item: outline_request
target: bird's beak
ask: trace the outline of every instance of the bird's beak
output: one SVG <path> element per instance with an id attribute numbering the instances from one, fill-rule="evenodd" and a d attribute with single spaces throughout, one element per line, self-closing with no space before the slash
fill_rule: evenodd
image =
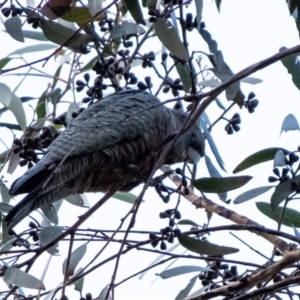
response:
<path id="1" fill-rule="evenodd" d="M 187 162 L 189 163 L 196 164 L 198 163 L 201 157 L 200 153 L 193 148 L 189 147 L 188 146 L 187 152 L 188 158 Z"/>

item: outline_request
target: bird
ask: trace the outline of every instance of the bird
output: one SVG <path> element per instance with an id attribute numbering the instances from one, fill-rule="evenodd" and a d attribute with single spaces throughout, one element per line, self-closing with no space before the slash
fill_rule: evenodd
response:
<path id="1" fill-rule="evenodd" d="M 26 171 L 23 176 L 14 181 L 9 191 L 12 196 L 27 193 L 25 197 L 9 211 L 5 218 L 8 227 L 10 230 L 33 211 L 43 206 L 47 205 L 71 195 L 87 192 L 108 192 L 116 182 L 125 182 L 120 186 L 119 191 L 128 191 L 146 181 L 151 174 L 154 165 L 164 149 L 170 146 L 171 141 L 162 142 L 169 136 L 179 131 L 189 116 L 178 104 L 172 109 L 163 105 L 157 97 L 145 91 L 130 89 L 126 89 L 110 95 L 92 104 L 69 123 L 65 129 L 50 145 L 42 159 Z M 196 164 L 205 153 L 205 140 L 198 122 L 176 139 L 156 169 L 165 164 L 171 165 L 176 163 L 185 162 Z"/>

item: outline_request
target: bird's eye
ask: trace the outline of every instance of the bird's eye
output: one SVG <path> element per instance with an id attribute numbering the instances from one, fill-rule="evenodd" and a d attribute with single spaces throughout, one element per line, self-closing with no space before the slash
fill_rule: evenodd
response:
<path id="1" fill-rule="evenodd" d="M 195 133 L 192 132 L 191 135 L 192 138 L 195 138 L 196 137 Z"/>

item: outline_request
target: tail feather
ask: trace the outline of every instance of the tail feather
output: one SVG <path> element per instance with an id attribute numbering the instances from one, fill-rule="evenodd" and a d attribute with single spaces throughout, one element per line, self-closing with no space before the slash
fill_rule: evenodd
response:
<path id="1" fill-rule="evenodd" d="M 50 170 L 45 167 L 45 165 L 40 163 L 36 165 L 30 169 L 21 177 L 16 180 L 12 185 L 9 192 L 10 195 L 16 195 L 25 193 L 29 193 L 39 186 L 41 186 L 45 181 L 51 174 L 53 171 Z"/>
<path id="2" fill-rule="evenodd" d="M 19 223 L 22 219 L 29 215 L 35 208 L 33 207 L 35 207 L 34 203 L 39 192 L 39 189 L 35 189 L 35 190 L 31 192 L 21 201 L 16 205 L 9 211 L 5 218 L 5 222 L 7 223 L 8 230 L 9 230 Z"/>
<path id="3" fill-rule="evenodd" d="M 9 211 L 5 218 L 5 222 L 7 223 L 8 229 L 10 229 L 17 225 L 21 221 L 32 212 L 37 209 L 45 205 L 46 204 L 50 204 L 64 198 L 69 195 L 76 193 L 76 191 L 71 190 L 67 187 L 62 184 L 54 187 L 46 192 L 41 191 L 40 187 L 36 188 L 31 192 L 13 208 Z"/>

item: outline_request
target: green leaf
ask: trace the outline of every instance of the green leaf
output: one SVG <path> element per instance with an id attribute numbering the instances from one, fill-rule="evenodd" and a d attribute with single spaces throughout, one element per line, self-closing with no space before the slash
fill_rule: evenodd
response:
<path id="1" fill-rule="evenodd" d="M 186 48 L 181 41 L 178 35 L 171 22 L 163 18 L 162 19 L 158 19 L 154 24 L 154 28 L 156 33 L 158 37 L 162 43 L 173 55 L 182 60 L 187 61 L 189 58 L 189 54 Z"/>
<path id="2" fill-rule="evenodd" d="M 254 198 L 266 192 L 272 188 L 274 188 L 274 186 L 262 186 L 264 187 L 260 187 L 249 190 L 243 193 L 236 198 L 233 202 L 235 204 L 239 204 L 245 202 Z"/>
<path id="3" fill-rule="evenodd" d="M 85 243 L 73 251 L 70 258 L 69 264 L 69 268 L 67 272 L 67 276 L 73 276 L 75 271 L 75 269 L 78 264 L 84 256 L 86 252 L 87 248 L 87 244 Z M 63 274 L 65 275 L 66 264 L 67 262 L 67 258 L 66 258 L 63 264 Z"/>
<path id="4" fill-rule="evenodd" d="M 5 57 L 7 58 L 0 59 L 0 70 L 2 70 L 9 61 L 13 59 L 11 58 Z"/>
<path id="5" fill-rule="evenodd" d="M 288 131 L 295 130 L 299 130 L 300 128 L 298 122 L 296 118 L 293 114 L 290 114 L 286 116 L 283 122 L 281 127 L 281 131 L 280 133 L 284 132 L 283 131 L 287 132 Z"/>
<path id="6" fill-rule="evenodd" d="M 197 227 L 200 225 L 195 222 L 191 220 L 187 219 L 183 219 L 181 220 L 176 224 L 181 225 L 188 225 Z"/>
<path id="7" fill-rule="evenodd" d="M 40 240 L 41 246 L 44 246 L 48 244 L 55 239 L 60 235 L 61 235 L 63 231 L 63 227 L 59 226 L 48 226 L 43 229 L 40 234 Z M 55 245 L 51 247 L 46 251 L 53 255 L 57 254 L 58 252 L 58 248 L 57 250 L 58 244 L 55 244 Z"/>
<path id="8" fill-rule="evenodd" d="M 48 41 L 48 40 L 42 32 L 36 31 L 27 30 L 23 30 L 23 36 L 26 38 L 32 39 L 40 41 Z"/>
<path id="9" fill-rule="evenodd" d="M 283 211 L 283 207 L 279 206 L 277 207 L 275 211 L 272 208 L 270 203 L 262 202 L 257 202 L 256 205 L 259 211 L 268 217 L 277 222 L 279 221 Z M 290 208 L 285 208 L 285 211 L 284 216 L 282 220 L 282 224 L 287 226 L 289 227 L 293 227 L 300 228 L 300 212 Z"/>
<path id="10" fill-rule="evenodd" d="M 289 197 L 289 195 L 290 195 L 295 192 L 295 188 L 292 188 L 292 183 L 295 182 L 299 185 L 300 175 L 298 175 L 278 185 L 275 190 L 271 197 L 271 205 L 274 211 L 278 205 L 283 201 Z"/>
<path id="11" fill-rule="evenodd" d="M 44 215 L 50 222 L 54 224 L 58 224 L 58 217 L 57 212 L 54 207 L 53 204 L 50 203 L 42 206 L 41 209 L 44 214 Z"/>
<path id="12" fill-rule="evenodd" d="M 215 0 L 216 5 L 219 12 L 220 12 L 221 4 L 222 0 Z"/>
<path id="13" fill-rule="evenodd" d="M 143 27 L 132 22 L 126 21 L 121 22 L 123 23 L 119 23 L 116 25 L 114 27 L 111 31 L 109 37 L 110 40 L 114 40 L 118 39 L 122 37 L 127 37 L 139 35 L 145 33 L 145 31 Z"/>
<path id="14" fill-rule="evenodd" d="M 190 69 L 188 64 L 184 64 L 184 65 L 179 62 L 176 64 L 176 68 L 183 85 L 183 89 L 185 92 L 189 92 L 192 86 L 191 78 L 191 74 Z"/>
<path id="15" fill-rule="evenodd" d="M 208 170 L 211 177 L 217 177 L 221 178 L 222 177 L 218 170 L 216 169 L 211 160 L 209 157 L 210 156 L 205 155 L 205 162 Z M 227 197 L 227 193 L 226 192 L 224 193 L 219 193 L 219 196 L 220 200 L 225 201 L 226 201 Z"/>
<path id="16" fill-rule="evenodd" d="M 45 94 L 42 94 L 42 95 L 39 99 L 36 106 L 36 111 L 38 119 L 44 118 L 46 115 L 46 98 Z"/>
<path id="17" fill-rule="evenodd" d="M 75 205 L 77 206 L 89 208 L 89 205 L 87 199 L 84 199 L 84 197 L 78 194 L 73 194 L 75 195 L 71 195 L 64 198 L 67 201 L 73 205 Z"/>
<path id="18" fill-rule="evenodd" d="M 46 94 L 46 95 L 48 99 L 49 100 L 50 100 L 53 105 L 54 105 L 58 104 L 62 96 L 61 95 L 61 90 L 60 88 L 56 88 L 54 89 L 50 92 Z"/>
<path id="19" fill-rule="evenodd" d="M 232 190 L 236 189 L 244 185 L 253 178 L 250 176 L 238 176 L 236 177 L 227 177 L 221 178 L 215 177 L 205 178 L 201 178 L 194 181 L 193 180 L 193 185 L 199 190 L 202 192 L 211 193 L 223 193 Z"/>
<path id="20" fill-rule="evenodd" d="M 203 4 L 203 0 L 195 0 L 195 4 L 197 13 L 196 15 L 198 26 L 199 27 L 201 23 L 202 18 Z"/>
<path id="21" fill-rule="evenodd" d="M 89 10 L 89 8 L 85 7 L 78 7 L 72 6 L 59 18 L 61 18 L 66 21 L 79 24 L 83 24 L 87 22 L 92 16 Z"/>
<path id="22" fill-rule="evenodd" d="M 273 165 L 274 169 L 276 167 L 281 167 L 286 166 L 286 158 L 282 150 L 280 150 L 276 152 L 274 159 Z"/>
<path id="23" fill-rule="evenodd" d="M 211 62 L 214 67 L 210 70 L 223 82 L 227 81 L 234 74 L 230 68 L 226 63 L 223 57 L 222 51 L 218 50 L 218 45 L 216 41 L 212 37 L 210 33 L 204 28 L 200 28 L 199 32 L 204 40 L 208 45 L 210 51 L 213 55 L 208 56 Z M 241 108 L 244 104 L 243 98 L 244 98 L 243 94 L 240 89 L 240 82 L 238 81 L 229 86 L 226 90 L 226 97 L 228 100 L 232 100 L 236 102 Z"/>
<path id="24" fill-rule="evenodd" d="M 128 203 L 133 204 L 134 204 L 137 197 L 137 196 L 129 192 L 116 192 L 112 197 L 116 199 L 121 200 Z"/>
<path id="25" fill-rule="evenodd" d="M 248 157 L 239 164 L 233 171 L 233 173 L 237 173 L 256 165 L 270 160 L 273 160 L 277 152 L 277 151 L 282 150 L 284 154 L 288 154 L 289 152 L 288 150 L 281 148 L 277 148 L 273 147 L 275 148 L 270 148 L 264 149 L 253 154 Z"/>
<path id="26" fill-rule="evenodd" d="M 92 58 L 87 64 L 83 66 L 80 70 L 81 73 L 84 72 L 91 70 L 94 65 L 99 58 L 97 55 L 96 57 Z"/>
<path id="27" fill-rule="evenodd" d="M 182 289 L 176 297 L 175 300 L 181 300 L 186 298 L 187 297 L 194 286 L 196 282 L 197 281 L 199 276 L 197 275 L 192 278 L 184 289 Z"/>
<path id="28" fill-rule="evenodd" d="M 8 213 L 13 207 L 12 205 L 5 203 L 0 203 L 0 212 L 3 213 Z"/>
<path id="29" fill-rule="evenodd" d="M 2 180 L 0 180 L 0 186 L 2 201 L 4 203 L 0 203 L 0 205 L 2 204 L 6 204 L 10 202 L 11 196 L 9 194 L 9 190 L 7 186 L 6 186 Z M 1 207 L 0 209 L 1 211 Z"/>
<path id="30" fill-rule="evenodd" d="M 22 30 L 22 23 L 21 19 L 17 16 L 9 18 L 5 21 L 4 25 L 7 31 L 11 37 L 18 41 L 23 42 L 24 42 L 24 38 Z"/>
<path id="31" fill-rule="evenodd" d="M 5 162 L 6 161 L 8 156 L 10 152 L 10 150 L 5 150 L 4 152 L 0 153 L 0 162 L 1 164 Z"/>
<path id="32" fill-rule="evenodd" d="M 195 252 L 202 255 L 214 256 L 225 255 L 235 253 L 239 251 L 239 249 L 231 247 L 222 246 L 214 244 L 211 243 L 205 240 L 202 240 L 194 239 L 188 236 L 183 234 L 178 234 L 178 239 L 181 245 L 187 249 L 193 252 Z"/>
<path id="33" fill-rule="evenodd" d="M 56 48 L 57 48 L 57 46 L 52 44 L 46 43 L 48 44 L 39 44 L 31 46 L 29 46 L 19 49 L 15 51 L 14 51 L 8 55 L 9 57 L 13 55 L 21 55 L 23 54 L 37 52 L 49 50 Z"/>
<path id="34" fill-rule="evenodd" d="M 288 1 L 289 11 L 291 15 L 292 15 L 295 10 L 299 4 L 299 0 L 290 0 Z"/>
<path id="35" fill-rule="evenodd" d="M 74 289 L 80 293 L 82 292 L 83 288 L 84 281 L 84 277 L 83 277 L 79 278 L 79 279 L 75 281 L 74 285 Z"/>
<path id="36" fill-rule="evenodd" d="M 292 80 L 295 86 L 300 90 L 300 63 L 297 55 L 291 55 L 281 59 L 281 61 L 286 68 L 289 74 L 290 73 L 292 76 Z M 284 51 L 288 49 L 285 47 L 281 47 L 279 50 L 279 52 L 283 52 Z"/>
<path id="37" fill-rule="evenodd" d="M 2 83 L 0 83 L 0 102 L 8 109 L 14 114 L 18 123 L 24 132 L 26 129 L 26 117 L 24 109 L 21 101 L 15 94 L 11 92 L 10 88 L 6 85 Z"/>
<path id="38" fill-rule="evenodd" d="M 158 274 L 156 274 L 162 278 L 162 279 L 166 279 L 181 275 L 193 272 L 215 272 L 211 269 L 198 266 L 181 266 L 179 267 L 175 267 L 164 271 Z"/>
<path id="39" fill-rule="evenodd" d="M 124 0 L 125 4 L 129 11 L 131 15 L 137 24 L 141 24 L 146 25 L 145 20 L 144 22 L 143 14 L 141 9 L 140 4 L 138 0 Z"/>
<path id="40" fill-rule="evenodd" d="M 12 284 L 16 286 L 17 287 L 22 287 L 34 289 L 44 290 L 46 289 L 43 283 L 43 282 L 31 275 L 26 273 L 23 271 L 18 269 L 13 266 L 10 266 L 5 272 L 3 279 L 6 284 Z"/>
<path id="41" fill-rule="evenodd" d="M 263 82 L 264 81 L 258 78 L 252 77 L 246 77 L 240 80 L 240 81 L 244 83 L 252 84 L 253 85 Z"/>
<path id="42" fill-rule="evenodd" d="M 41 28 L 44 34 L 48 39 L 54 43 L 70 48 L 76 52 L 85 54 L 84 47 L 89 43 L 95 40 L 93 36 L 81 33 L 77 33 L 73 30 L 53 21 L 47 20 L 41 18 L 40 20 Z"/>
<path id="43" fill-rule="evenodd" d="M 108 296 L 109 297 L 105 297 L 107 296 L 107 291 L 108 293 L 109 286 L 105 286 L 102 290 L 97 298 L 97 300 L 111 300 L 113 299 L 111 295 L 111 291 Z"/>

